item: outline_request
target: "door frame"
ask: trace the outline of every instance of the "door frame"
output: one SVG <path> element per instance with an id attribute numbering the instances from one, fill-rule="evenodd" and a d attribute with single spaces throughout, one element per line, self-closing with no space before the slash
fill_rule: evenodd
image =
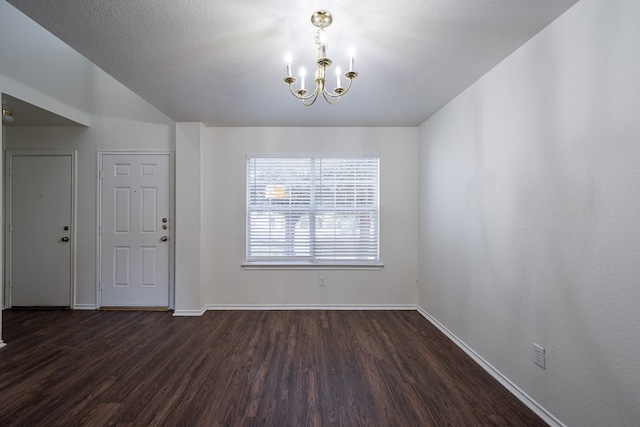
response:
<path id="1" fill-rule="evenodd" d="M 101 301 L 102 256 L 102 212 L 103 168 L 102 170 L 103 158 L 106 155 L 164 155 L 168 156 L 169 162 L 169 184 L 168 193 L 170 218 L 169 237 L 169 264 L 168 281 L 169 293 L 168 297 L 169 309 L 174 309 L 175 301 L 175 286 L 174 279 L 175 275 L 174 271 L 175 267 L 175 221 L 174 182 L 175 170 L 174 151 L 168 150 L 97 150 L 97 175 L 96 184 L 97 188 L 96 209 L 96 306 L 97 310 L 102 306 Z"/>
<path id="2" fill-rule="evenodd" d="M 11 227 L 12 220 L 11 216 L 12 206 L 12 162 L 14 156 L 71 156 L 71 210 L 70 233 L 70 275 L 69 306 L 72 310 L 76 308 L 76 255 L 77 201 L 77 150 L 68 150 L 12 149 L 5 151 L 5 162 L 4 185 L 5 193 L 4 226 L 5 270 L 3 280 L 4 285 L 3 290 L 5 298 L 4 304 L 5 308 L 12 308 L 12 287 L 11 283 L 12 273 L 12 239 L 13 239 Z"/>

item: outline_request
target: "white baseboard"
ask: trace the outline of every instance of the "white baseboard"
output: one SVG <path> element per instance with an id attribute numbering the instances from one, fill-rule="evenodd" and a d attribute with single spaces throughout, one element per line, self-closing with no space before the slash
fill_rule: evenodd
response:
<path id="1" fill-rule="evenodd" d="M 256 305 L 248 304 L 244 305 L 222 304 L 215 304 L 211 305 L 207 305 L 205 310 L 416 310 L 416 305 L 343 305 L 339 304 L 321 305 L 312 304 L 270 305 Z"/>
<path id="2" fill-rule="evenodd" d="M 0 340 L 0 348 L 5 347 L 7 344 L 2 340 Z"/>
<path id="3" fill-rule="evenodd" d="M 207 311 L 232 310 L 416 310 L 416 305 L 410 305 L 344 305 L 337 304 L 325 305 L 307 304 L 275 305 L 231 304 L 212 304 L 206 306 L 199 310 L 175 310 L 172 316 L 201 316 Z"/>
<path id="4" fill-rule="evenodd" d="M 95 304 L 75 304 L 73 308 L 76 310 L 96 310 L 97 308 Z"/>
<path id="5" fill-rule="evenodd" d="M 173 316 L 178 317 L 194 317 L 201 316 L 207 311 L 207 307 L 204 307 L 198 310 L 181 310 L 175 309 L 173 313 Z"/>
<path id="6" fill-rule="evenodd" d="M 484 359 L 465 343 L 427 312 L 418 305 L 417 311 L 450 339 L 512 394 L 523 403 L 551 427 L 565 427 L 567 426 L 529 396 L 510 380 Z"/>

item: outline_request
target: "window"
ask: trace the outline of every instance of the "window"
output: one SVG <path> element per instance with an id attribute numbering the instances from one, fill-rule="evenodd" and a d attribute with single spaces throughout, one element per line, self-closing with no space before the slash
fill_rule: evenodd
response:
<path id="1" fill-rule="evenodd" d="M 341 264 L 354 265 L 379 263 L 379 159 L 374 157 L 335 158 L 331 157 L 247 157 L 247 263 L 310 264 Z"/>

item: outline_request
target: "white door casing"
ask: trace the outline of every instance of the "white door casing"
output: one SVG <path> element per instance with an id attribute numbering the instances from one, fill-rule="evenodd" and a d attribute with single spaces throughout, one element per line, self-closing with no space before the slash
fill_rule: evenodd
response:
<path id="1" fill-rule="evenodd" d="M 31 150 L 8 150 L 7 155 L 6 180 L 7 186 L 6 232 L 7 240 L 6 267 L 6 281 L 8 288 L 6 306 L 73 307 L 75 286 L 75 178 L 76 174 L 75 151 Z"/>
<path id="2" fill-rule="evenodd" d="M 99 217 L 99 307 L 170 307 L 170 233 L 171 229 L 170 204 L 170 153 L 99 153 L 101 191 Z"/>

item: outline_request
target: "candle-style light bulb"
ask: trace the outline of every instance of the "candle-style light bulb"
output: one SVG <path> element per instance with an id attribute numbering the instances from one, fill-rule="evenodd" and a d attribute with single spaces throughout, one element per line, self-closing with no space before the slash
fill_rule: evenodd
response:
<path id="1" fill-rule="evenodd" d="M 301 86 L 301 90 L 304 90 L 305 88 L 305 82 L 306 70 L 305 68 L 301 68 L 300 70 Z"/>
<path id="2" fill-rule="evenodd" d="M 349 50 L 349 58 L 350 56 L 349 63 L 349 71 L 354 71 L 354 49 L 352 46 Z"/>
<path id="3" fill-rule="evenodd" d="M 287 71 L 287 77 L 292 77 L 291 67 L 291 63 L 292 59 L 290 52 L 285 55 L 285 59 Z"/>
<path id="4" fill-rule="evenodd" d="M 335 74 L 336 74 L 337 82 L 337 86 L 335 87 L 340 88 L 341 86 L 341 71 L 340 67 L 336 67 Z"/>

